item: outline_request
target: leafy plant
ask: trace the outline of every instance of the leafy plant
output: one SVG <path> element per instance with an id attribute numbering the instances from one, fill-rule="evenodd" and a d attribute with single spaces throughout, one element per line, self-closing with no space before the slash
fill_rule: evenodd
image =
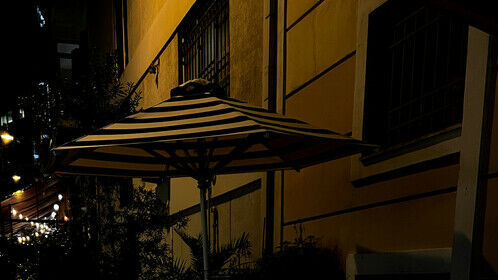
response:
<path id="1" fill-rule="evenodd" d="M 319 247 L 319 238 L 312 236 L 305 236 L 303 227 L 301 225 L 299 228 L 295 227 L 296 233 L 296 237 L 293 241 L 284 242 L 279 248 L 280 250 L 271 255 L 264 256 L 257 261 L 255 268 L 244 274 L 239 274 L 233 277 L 233 279 L 257 280 L 284 279 L 321 279 L 340 280 L 345 279 L 340 260 L 340 255 L 337 248 L 332 249 Z"/>
<path id="2" fill-rule="evenodd" d="M 231 268 L 235 268 L 240 262 L 241 258 L 251 256 L 251 245 L 247 233 L 243 233 L 239 238 L 224 245 L 218 250 L 213 251 L 209 250 L 209 267 L 210 273 L 218 273 L 222 271 L 222 269 L 228 265 Z M 189 248 L 190 249 L 191 263 L 191 267 L 197 279 L 202 279 L 203 271 L 202 235 L 195 237 L 189 235 L 182 230 L 175 229 L 175 231 Z"/>

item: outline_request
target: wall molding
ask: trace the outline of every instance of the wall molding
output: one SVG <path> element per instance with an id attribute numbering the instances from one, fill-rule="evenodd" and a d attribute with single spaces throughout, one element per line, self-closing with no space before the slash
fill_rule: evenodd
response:
<path id="1" fill-rule="evenodd" d="M 379 207 L 420 199 L 435 196 L 451 193 L 456 191 L 456 186 L 451 186 L 453 187 L 449 187 L 433 191 L 411 195 L 402 197 L 379 202 L 372 203 L 340 210 L 327 213 L 310 217 L 293 220 L 292 221 L 284 222 L 283 226 L 288 226 L 317 220 L 330 217 L 351 213 L 369 209 Z"/>
<path id="2" fill-rule="evenodd" d="M 229 191 L 217 196 L 213 197 L 210 202 L 210 206 L 217 206 L 235 199 L 239 198 L 255 191 L 261 189 L 262 182 L 261 179 L 256 179 L 256 180 Z M 185 209 L 179 211 L 168 216 L 171 221 L 176 221 L 184 217 L 190 216 L 199 212 L 200 212 L 200 203 L 192 206 Z"/>

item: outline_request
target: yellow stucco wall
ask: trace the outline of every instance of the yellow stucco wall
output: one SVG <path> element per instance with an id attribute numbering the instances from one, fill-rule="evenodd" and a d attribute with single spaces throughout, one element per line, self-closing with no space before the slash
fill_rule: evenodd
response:
<path id="1" fill-rule="evenodd" d="M 306 234 L 311 234 L 322 238 L 324 246 L 338 246 L 343 255 L 356 252 L 375 251 L 410 250 L 452 247 L 455 198 L 455 191 L 439 195 L 355 211 L 314 220 L 302 223 Z M 458 179 L 458 164 L 372 184 L 362 187 L 355 187 L 351 184 L 350 157 L 303 169 L 299 172 L 286 171 L 284 177 L 284 223 L 296 220 L 424 193 L 456 186 Z M 325 0 L 292 27 L 287 34 L 287 53 L 286 92 L 289 93 L 355 50 L 357 35 L 357 1 L 339 1 Z M 352 128 L 356 59 L 354 55 L 287 99 L 285 106 L 287 115 L 301 119 L 321 127 L 325 127 L 343 134 L 351 132 Z M 313 1 L 289 1 L 287 7 L 288 25 L 292 23 L 317 2 Z M 295 224 L 284 226 L 284 239 L 291 240 L 295 237 Z"/>
<path id="2" fill-rule="evenodd" d="M 452 243 L 453 221 L 447 218 L 454 215 L 455 193 L 426 198 L 410 202 L 374 208 L 364 211 L 360 211 L 313 221 L 303 224 L 306 235 L 313 235 L 322 239 L 322 246 L 331 247 L 337 246 L 344 257 L 351 252 L 379 252 L 450 247 Z M 295 237 L 295 227 L 286 227 L 284 233 L 289 240 Z M 432 212 L 428 216 L 428 208 Z"/>
<path id="3" fill-rule="evenodd" d="M 261 105 L 263 60 L 263 24 L 264 20 L 263 7 L 263 1 L 229 0 L 230 15 L 229 19 L 230 25 L 230 96 L 242 100 L 254 105 Z"/>
<path id="4" fill-rule="evenodd" d="M 145 108 L 155 105 L 169 98 L 171 89 L 178 86 L 178 38 L 176 35 L 159 58 L 159 66 L 156 74 L 148 74 L 142 83 L 143 97 L 141 101 L 141 106 Z"/>
<path id="5" fill-rule="evenodd" d="M 345 0 L 338 0 L 334 1 L 324 1 L 287 32 L 287 65 L 286 88 L 287 93 L 293 90 L 342 58 L 351 52 L 355 50 L 356 38 L 356 23 L 357 1 Z"/>
<path id="6" fill-rule="evenodd" d="M 294 23 L 308 10 L 315 4 L 319 1 L 317 0 L 287 0 L 287 27 L 288 27 Z"/>
<path id="7" fill-rule="evenodd" d="M 176 28 L 196 0 L 167 0 L 146 1 L 134 0 L 128 2 L 128 11 L 127 15 L 128 21 L 128 30 L 129 62 L 125 69 L 121 79 L 127 82 L 137 82 L 141 76 L 148 68 L 167 41 L 173 34 Z"/>

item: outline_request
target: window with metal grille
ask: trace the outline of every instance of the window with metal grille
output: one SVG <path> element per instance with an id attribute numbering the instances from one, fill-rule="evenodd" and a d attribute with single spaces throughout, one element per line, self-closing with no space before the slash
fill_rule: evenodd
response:
<path id="1" fill-rule="evenodd" d="M 179 57 L 180 83 L 197 78 L 203 78 L 213 82 L 217 83 L 229 94 L 230 83 L 229 52 L 229 0 L 216 0 L 214 1 L 198 1 L 185 18 L 179 28 Z"/>
<path id="2" fill-rule="evenodd" d="M 369 17 L 368 46 L 367 55 L 363 137 L 366 141 L 379 144 L 384 147 L 400 146 L 457 125 L 462 121 L 464 85 L 468 28 L 466 24 L 433 7 L 426 1 L 408 1 L 390 0 L 371 13 Z"/>

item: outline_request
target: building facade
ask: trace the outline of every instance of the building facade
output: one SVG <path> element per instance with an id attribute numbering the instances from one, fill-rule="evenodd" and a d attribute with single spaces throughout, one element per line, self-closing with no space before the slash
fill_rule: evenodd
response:
<path id="1" fill-rule="evenodd" d="M 497 66 L 496 19 L 485 2 L 465 5 L 457 1 L 413 1 L 409 4 L 394 0 L 217 0 L 213 1 L 175 0 L 119 0 L 106 2 L 106 11 L 113 16 L 112 40 L 106 39 L 118 52 L 124 82 L 133 82 L 143 95 L 141 106 L 146 108 L 169 98 L 169 90 L 192 78 L 202 77 L 219 83 L 230 96 L 331 130 L 379 145 L 377 151 L 349 157 L 297 171 L 274 172 L 219 176 L 210 194 L 210 242 L 217 247 L 247 232 L 252 244 L 252 261 L 273 250 L 285 240 L 292 240 L 302 227 L 305 234 L 321 238 L 321 246 L 339 248 L 348 279 L 415 274 L 424 277 L 467 279 L 474 273 L 485 278 L 498 272 L 498 219 L 498 207 L 495 202 L 498 194 L 498 112 L 495 99 Z M 200 233 L 199 196 L 195 180 L 187 178 L 173 178 L 157 185 L 137 178 L 134 184 L 146 184 L 161 193 L 169 205 L 169 214 L 189 218 L 188 231 L 193 234 Z M 177 258 L 188 258 L 188 248 L 173 231 L 167 237 Z"/>

